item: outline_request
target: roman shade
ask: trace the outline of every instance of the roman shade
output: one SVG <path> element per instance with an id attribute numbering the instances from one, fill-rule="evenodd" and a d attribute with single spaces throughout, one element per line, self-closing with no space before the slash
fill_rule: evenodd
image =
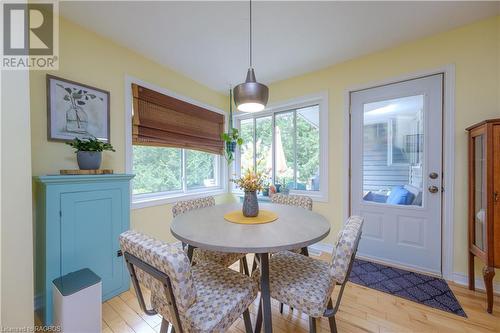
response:
<path id="1" fill-rule="evenodd" d="M 221 136 L 224 130 L 224 115 L 160 93 L 132 83 L 133 101 L 132 144 L 137 145 L 171 147 L 191 149 L 217 154 L 222 154 L 223 148 L 223 143 Z"/>

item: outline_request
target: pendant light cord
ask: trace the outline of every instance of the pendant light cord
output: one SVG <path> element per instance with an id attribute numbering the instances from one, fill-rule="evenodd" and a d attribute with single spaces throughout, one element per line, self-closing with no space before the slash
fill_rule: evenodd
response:
<path id="1" fill-rule="evenodd" d="M 249 46 L 250 52 L 250 67 L 251 69 L 253 64 L 252 61 L 252 0 L 249 1 L 250 15 L 249 33 L 250 37 L 250 48 Z"/>

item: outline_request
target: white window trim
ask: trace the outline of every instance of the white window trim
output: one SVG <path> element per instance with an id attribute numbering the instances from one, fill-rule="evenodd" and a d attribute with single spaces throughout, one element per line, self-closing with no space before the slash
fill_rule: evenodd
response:
<path id="1" fill-rule="evenodd" d="M 131 204 L 131 208 L 136 209 L 173 203 L 180 200 L 185 200 L 198 198 L 210 195 L 214 195 L 227 194 L 228 174 L 227 164 L 221 155 L 219 156 L 216 168 L 219 175 L 219 186 L 211 188 L 205 188 L 188 191 L 187 192 L 181 191 L 163 192 L 133 195 L 130 188 Z M 125 95 L 125 169 L 127 173 L 133 173 L 133 159 L 132 136 L 132 119 L 133 99 L 131 85 L 136 84 L 158 92 L 209 110 L 224 115 L 224 122 L 227 127 L 227 116 L 224 111 L 214 107 L 184 96 L 169 90 L 144 81 L 129 75 L 125 75 L 125 85 L 124 83 Z"/>
<path id="2" fill-rule="evenodd" d="M 309 106 L 315 104 L 319 105 L 320 146 L 320 191 L 291 190 L 290 194 L 305 195 L 311 197 L 313 201 L 324 202 L 328 202 L 328 188 L 329 184 L 328 177 L 328 151 L 329 135 L 328 116 L 329 110 L 328 95 L 328 91 L 321 92 L 269 105 L 265 110 L 257 113 L 236 113 L 234 117 L 238 128 L 241 120 L 271 115 L 279 112 L 291 110 Z M 240 151 L 238 150 L 235 160 L 235 172 L 237 175 L 241 174 L 240 163 L 241 162 Z M 234 194 L 238 195 L 238 191 L 234 189 Z"/>

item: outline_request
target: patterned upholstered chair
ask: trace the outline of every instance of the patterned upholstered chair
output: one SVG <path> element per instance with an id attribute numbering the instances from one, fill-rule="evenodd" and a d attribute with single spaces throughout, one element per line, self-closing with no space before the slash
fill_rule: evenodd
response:
<path id="1" fill-rule="evenodd" d="M 132 280 L 141 309 L 148 315 L 160 314 L 163 318 L 160 333 L 166 333 L 171 323 L 174 332 L 225 332 L 242 314 L 244 319 L 245 327 L 247 333 L 252 331 L 248 307 L 255 300 L 258 290 L 257 284 L 249 277 L 225 267 L 204 262 L 192 266 L 185 252 L 179 248 L 134 231 L 128 231 L 120 235 L 120 243 Z M 147 308 L 142 291 L 142 285 L 151 290 L 151 309 Z"/>
<path id="2" fill-rule="evenodd" d="M 227 267 L 239 260 L 240 262 L 240 272 L 243 272 L 249 276 L 246 255 L 242 253 L 227 253 L 194 248 L 192 259 L 193 263 L 208 262 L 214 263 L 222 266 Z M 215 199 L 211 196 L 201 198 L 177 202 L 172 208 L 173 218 L 181 214 L 186 213 L 192 210 L 215 206 Z"/>
<path id="3" fill-rule="evenodd" d="M 301 207 L 305 209 L 312 210 L 313 206 L 313 202 L 311 198 L 306 196 L 298 195 L 285 195 L 278 193 L 274 194 L 270 197 L 272 203 L 288 205 Z"/>
<path id="4" fill-rule="evenodd" d="M 354 260 L 361 234 L 363 219 L 357 216 L 351 216 L 340 232 L 330 263 L 287 251 L 281 252 L 272 256 L 269 263 L 270 267 L 269 272 L 271 297 L 294 308 L 301 310 L 310 317 L 310 332 L 316 332 L 316 318 L 325 316 L 329 318 L 330 332 L 337 332 L 335 318 Z M 334 307 L 332 303 L 331 294 L 336 284 L 341 287 Z M 261 312 L 259 311 L 257 325 L 261 326 Z M 254 275 L 258 276 L 258 270 Z"/>
<path id="5" fill-rule="evenodd" d="M 271 195 L 271 202 L 276 204 L 280 204 L 299 207 L 309 210 L 312 210 L 313 206 L 313 202 L 311 198 L 306 196 L 298 195 L 285 195 L 278 193 Z M 301 253 L 305 255 L 308 255 L 307 247 L 304 248 L 294 249 L 291 250 L 292 252 Z"/>
<path id="6" fill-rule="evenodd" d="M 270 197 L 272 203 L 281 204 L 300 207 L 309 210 L 313 210 L 313 202 L 311 198 L 307 196 L 297 195 L 287 195 L 276 193 Z M 300 248 L 290 250 L 290 251 L 308 256 L 308 247 Z M 280 303 L 280 313 L 283 313 L 283 303 Z M 252 270 L 252 274 L 256 267 L 255 261 Z M 293 310 L 292 306 L 290 309 Z"/>

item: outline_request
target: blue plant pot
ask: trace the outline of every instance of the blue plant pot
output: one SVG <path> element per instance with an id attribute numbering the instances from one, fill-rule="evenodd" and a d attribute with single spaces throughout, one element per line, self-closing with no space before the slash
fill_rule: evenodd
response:
<path id="1" fill-rule="evenodd" d="M 283 185 L 279 184 L 275 184 L 277 194 L 278 193 L 282 192 L 281 191 L 281 186 Z"/>
<path id="2" fill-rule="evenodd" d="M 78 165 L 81 170 L 95 170 L 100 168 L 102 158 L 102 154 L 101 152 L 91 151 L 78 151 L 77 154 L 77 159 Z"/>
<path id="3" fill-rule="evenodd" d="M 245 217 L 254 217 L 258 216 L 259 211 L 259 207 L 257 197 L 257 193 L 254 191 L 245 191 L 245 195 L 244 196 L 242 212 Z"/>
<path id="4" fill-rule="evenodd" d="M 234 153 L 236 148 L 236 142 L 232 141 L 233 142 L 226 142 L 226 147 L 227 151 L 232 152 Z"/>

